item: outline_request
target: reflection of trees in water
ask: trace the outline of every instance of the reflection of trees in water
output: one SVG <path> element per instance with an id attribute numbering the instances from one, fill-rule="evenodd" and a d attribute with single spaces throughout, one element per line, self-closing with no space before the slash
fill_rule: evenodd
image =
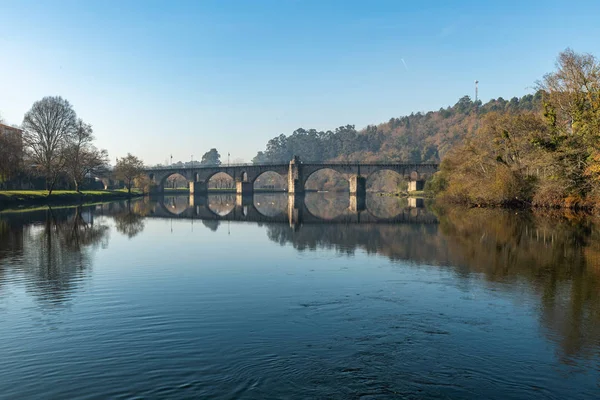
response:
<path id="1" fill-rule="evenodd" d="M 117 231 L 125 235 L 129 238 L 132 238 L 142 232 L 145 226 L 144 219 L 140 208 L 136 208 L 135 205 L 140 206 L 140 203 L 135 203 L 133 208 L 129 201 L 125 210 L 114 215 L 115 226 Z"/>
<path id="2" fill-rule="evenodd" d="M 358 249 L 362 249 L 371 254 L 378 253 L 383 254 L 394 260 L 409 260 L 426 263 L 431 259 L 431 248 L 436 246 L 423 239 L 436 237 L 437 225 L 433 224 L 336 224 L 329 225 L 325 224 L 307 224 L 297 231 L 291 230 L 288 226 L 275 224 L 268 225 L 267 235 L 270 239 L 280 244 L 290 243 L 298 250 L 334 249 L 341 253 L 352 254 Z"/>
<path id="3" fill-rule="evenodd" d="M 600 347 L 600 241 L 597 219 L 558 213 L 542 215 L 530 212 L 474 209 L 437 209 L 436 213 L 440 220 L 440 225 L 399 224 L 341 225 L 304 225 L 298 232 L 281 225 L 267 225 L 268 238 L 280 244 L 290 243 L 298 250 L 333 249 L 345 254 L 352 254 L 358 249 L 387 256 L 393 260 L 404 260 L 421 264 L 451 266 L 461 278 L 468 279 L 474 272 L 491 282 L 502 282 L 498 287 L 514 295 L 515 284 L 523 284 L 539 298 L 541 306 L 539 318 L 547 336 L 560 344 L 562 358 L 566 363 L 572 355 L 592 357 Z M 513 285 L 503 285 L 509 281 Z"/>
<path id="4" fill-rule="evenodd" d="M 82 276 L 90 269 L 92 261 L 91 251 L 101 244 L 107 246 L 109 228 L 105 225 L 96 223 L 90 208 L 75 207 L 70 209 L 52 210 L 31 214 L 25 217 L 32 222 L 37 218 L 38 225 L 25 225 L 18 215 L 11 221 L 3 223 L 10 228 L 1 230 L 0 253 L 8 254 L 7 259 L 3 260 L 4 269 L 10 268 L 27 276 L 28 289 L 38 295 L 40 299 L 54 303 L 59 303 L 67 299 L 72 291 L 76 289 Z M 10 261 L 14 256 L 15 262 Z"/>
<path id="5" fill-rule="evenodd" d="M 597 231 L 597 220 L 587 216 L 558 213 L 535 213 L 493 210 L 476 210 L 448 209 L 439 211 L 442 232 L 448 241 L 449 258 L 452 265 L 463 265 L 470 271 L 481 273 L 490 281 L 526 281 L 530 289 L 539 296 L 541 303 L 540 319 L 548 334 L 559 342 L 566 358 L 573 354 L 588 355 L 598 350 L 600 333 L 600 235 Z"/>
<path id="6" fill-rule="evenodd" d="M 220 221 L 216 220 L 202 220 L 202 224 L 212 231 L 214 232 L 217 231 L 218 228 L 220 224 Z"/>

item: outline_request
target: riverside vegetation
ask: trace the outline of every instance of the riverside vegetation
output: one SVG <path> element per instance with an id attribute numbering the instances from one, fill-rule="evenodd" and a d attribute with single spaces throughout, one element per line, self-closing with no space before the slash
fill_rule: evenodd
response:
<path id="1" fill-rule="evenodd" d="M 594 207 L 600 200 L 600 66 L 594 55 L 577 53 L 568 49 L 558 55 L 555 71 L 544 76 L 536 85 L 536 92 L 519 98 L 491 100 L 484 104 L 464 96 L 453 106 L 425 113 L 416 113 L 358 130 L 351 124 L 329 131 L 299 128 L 288 136 L 282 134 L 269 140 L 264 151 L 259 151 L 253 162 L 288 162 L 295 154 L 305 161 L 325 161 L 440 162 L 440 170 L 426 186 L 427 193 L 450 202 L 481 206 L 526 206 L 588 208 Z M 106 167 L 106 152 L 93 148 L 91 127 L 77 119 L 69 103 L 60 98 L 46 98 L 32 106 L 24 121 L 26 150 L 24 156 L 34 167 L 35 173 L 44 177 L 50 193 L 61 176 L 70 178 L 76 191 L 83 177 Z M 55 134 L 57 148 L 39 146 L 40 130 L 34 117 L 49 108 L 70 122 Z M 143 164 L 136 156 L 129 155 L 117 162 L 115 172 L 128 188 L 137 187 L 147 190 L 152 184 L 138 174 Z M 344 189 L 348 182 L 331 170 L 316 174 L 315 188 L 330 190 Z M 18 175 L 20 163 L 8 162 L 9 157 L 1 157 L 5 162 L 0 164 L 0 176 Z M 220 155 L 215 148 L 204 155 L 200 164 L 220 165 Z M 404 183 L 397 179 L 394 188 L 373 184 L 380 190 L 396 190 Z M 0 147 L 10 152 L 10 143 Z"/>
<path id="2" fill-rule="evenodd" d="M 369 126 L 359 132 L 351 125 L 325 132 L 312 129 L 299 129 L 289 136 L 281 135 L 269 140 L 265 150 L 258 153 L 254 162 L 277 162 L 287 160 L 293 155 L 309 160 L 441 162 L 440 170 L 426 186 L 427 193 L 451 202 L 482 206 L 531 206 L 585 208 L 594 207 L 600 200 L 600 67 L 594 55 L 577 53 L 568 49 L 558 55 L 555 71 L 546 75 L 536 84 L 536 93 L 507 101 L 501 98 L 491 100 L 485 104 L 474 102 L 466 95 L 453 106 L 435 112 L 419 113 L 400 118 L 393 118 L 383 124 Z"/>

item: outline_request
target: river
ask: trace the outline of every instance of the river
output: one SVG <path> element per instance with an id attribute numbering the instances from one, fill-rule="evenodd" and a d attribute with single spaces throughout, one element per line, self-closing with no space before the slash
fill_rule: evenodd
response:
<path id="1" fill-rule="evenodd" d="M 390 398 L 589 399 L 600 395 L 600 224 L 594 216 L 566 213 L 447 208 L 426 201 L 371 195 L 360 205 L 344 194 L 308 193 L 304 199 L 288 199 L 287 194 L 256 194 L 252 200 L 229 195 L 212 195 L 205 199 L 170 197 L 76 207 L 0 212 L 0 399 L 166 398 L 259 399 L 301 398 L 320 399 Z"/>

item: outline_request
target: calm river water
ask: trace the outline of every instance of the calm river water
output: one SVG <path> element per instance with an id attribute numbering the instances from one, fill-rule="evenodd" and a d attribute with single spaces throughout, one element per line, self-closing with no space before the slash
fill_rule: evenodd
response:
<path id="1" fill-rule="evenodd" d="M 0 399 L 50 398 L 61 399 L 91 398 L 330 399 L 381 398 L 590 399 L 600 398 L 600 224 L 594 217 L 571 214 L 449 209 L 393 197 L 369 196 L 365 204 L 357 204 L 344 195 L 312 193 L 294 202 L 285 195 L 257 195 L 251 200 L 222 195 L 196 200 L 180 197 L 23 212 L 0 212 Z"/>

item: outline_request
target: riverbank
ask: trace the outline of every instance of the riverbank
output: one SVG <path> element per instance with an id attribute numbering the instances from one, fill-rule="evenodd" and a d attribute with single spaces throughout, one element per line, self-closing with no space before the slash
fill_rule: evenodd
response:
<path id="1" fill-rule="evenodd" d="M 21 207 L 43 205 L 63 205 L 125 199 L 132 197 L 144 196 L 141 191 L 132 191 L 130 196 L 126 190 L 94 190 L 77 192 L 70 190 L 64 190 L 54 191 L 49 196 L 47 191 L 24 190 L 20 191 L 0 191 L 0 208 L 13 207 Z"/>

